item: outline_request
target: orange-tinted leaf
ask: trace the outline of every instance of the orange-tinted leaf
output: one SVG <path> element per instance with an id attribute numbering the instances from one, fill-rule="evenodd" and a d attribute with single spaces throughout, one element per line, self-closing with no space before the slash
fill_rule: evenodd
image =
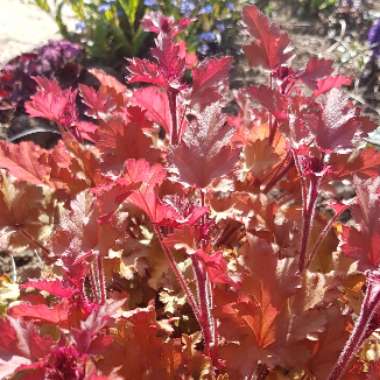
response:
<path id="1" fill-rule="evenodd" d="M 356 221 L 359 225 L 359 228 L 355 227 L 350 227 L 344 226 L 342 236 L 343 243 L 341 247 L 345 254 L 358 260 L 361 268 L 370 268 L 374 269 L 378 267 L 380 263 L 380 253 L 378 248 L 380 243 L 380 187 L 378 178 L 362 181 L 355 177 L 355 185 L 358 201 L 358 207 L 353 209 L 353 215 Z"/>
<path id="2" fill-rule="evenodd" d="M 137 107 L 135 108 L 129 108 L 126 116 L 118 115 L 109 119 L 100 126 L 94 136 L 94 140 L 101 153 L 103 162 L 103 168 L 107 170 L 111 170 L 118 173 L 126 160 L 131 158 L 138 159 L 143 158 L 150 162 L 157 162 L 160 156 L 160 152 L 152 147 L 152 139 L 143 132 L 151 128 L 151 123 L 146 119 L 144 113 Z"/>
<path id="3" fill-rule="evenodd" d="M 230 142 L 235 130 L 227 126 L 225 116 L 220 113 L 219 104 L 215 103 L 208 107 L 190 124 L 183 137 L 182 143 L 172 150 L 171 161 L 179 171 L 179 176 L 181 180 L 189 184 L 203 188 L 210 184 L 213 179 L 228 173 L 232 170 L 239 158 L 240 150 L 231 147 Z"/>
<path id="4" fill-rule="evenodd" d="M 8 143 L 4 141 L 0 141 L 0 167 L 6 169 L 18 179 L 29 182 L 33 184 L 41 184 L 45 183 L 49 180 L 50 170 L 46 163 L 47 152 L 38 146 L 31 142 L 22 142 L 19 144 Z"/>

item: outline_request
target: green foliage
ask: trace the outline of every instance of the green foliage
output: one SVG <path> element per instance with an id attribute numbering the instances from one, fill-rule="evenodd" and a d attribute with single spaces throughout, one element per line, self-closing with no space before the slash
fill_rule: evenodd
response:
<path id="1" fill-rule="evenodd" d="M 123 57 L 140 56 L 147 48 L 148 34 L 143 31 L 140 25 L 140 21 L 144 15 L 145 7 L 142 0 L 94 0 L 90 1 L 82 0 L 55 0 L 55 8 L 48 6 L 46 0 L 31 0 L 39 7 L 53 16 L 57 24 L 62 35 L 69 40 L 82 43 L 84 46 L 88 57 L 104 64 L 112 64 L 116 62 L 120 62 Z M 66 14 L 67 10 L 74 16 L 77 21 L 75 27 L 70 26 L 68 22 L 62 14 Z"/>

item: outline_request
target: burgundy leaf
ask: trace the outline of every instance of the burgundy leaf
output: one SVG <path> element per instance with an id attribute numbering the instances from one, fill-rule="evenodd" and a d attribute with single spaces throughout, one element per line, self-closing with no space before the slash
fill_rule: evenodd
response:
<path id="1" fill-rule="evenodd" d="M 322 59 L 315 57 L 309 58 L 309 60 L 305 69 L 298 74 L 298 78 L 299 78 L 310 88 L 314 90 L 317 85 L 317 80 L 329 76 L 333 71 L 333 60 Z"/>
<path id="2" fill-rule="evenodd" d="M 217 89 L 217 85 L 227 80 L 232 62 L 232 57 L 223 57 L 221 58 L 212 58 L 205 60 L 197 67 L 192 70 L 192 77 L 193 81 L 191 97 L 192 103 L 198 103 L 203 108 L 213 102 L 217 101 L 221 96 Z"/>
<path id="3" fill-rule="evenodd" d="M 244 46 L 244 50 L 252 66 L 262 66 L 267 69 L 273 70 L 282 64 L 284 64 L 292 55 L 289 49 L 289 44 L 290 42 L 287 33 L 280 31 L 275 25 L 271 24 L 267 17 L 254 5 L 250 5 L 243 8 L 243 19 L 248 28 L 249 33 L 255 39 L 248 45 Z"/>
<path id="4" fill-rule="evenodd" d="M 262 85 L 258 87 L 248 87 L 248 93 L 254 98 L 273 115 L 280 121 L 286 121 L 288 117 L 287 116 L 287 109 L 288 103 L 286 97 L 277 91 L 266 86 Z"/>

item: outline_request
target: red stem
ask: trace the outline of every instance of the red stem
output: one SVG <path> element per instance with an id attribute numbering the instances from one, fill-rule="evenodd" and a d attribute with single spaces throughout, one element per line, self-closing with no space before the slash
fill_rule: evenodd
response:
<path id="1" fill-rule="evenodd" d="M 310 253 L 309 256 L 306 266 L 307 267 L 309 266 L 313 259 L 313 258 L 317 252 L 324 240 L 327 236 L 332 226 L 345 210 L 347 210 L 347 207 L 344 207 L 332 217 L 321 232 Z"/>
<path id="2" fill-rule="evenodd" d="M 279 165 L 269 181 L 265 186 L 263 190 L 261 190 L 265 193 L 268 193 L 288 172 L 293 166 L 294 162 L 291 156 L 291 155 L 290 151 L 288 153 L 284 159 Z"/>
<path id="3" fill-rule="evenodd" d="M 49 256 L 50 255 L 50 251 L 45 247 L 37 240 L 27 231 L 22 228 L 21 228 L 17 231 L 20 231 L 28 240 L 34 244 Z"/>
<path id="4" fill-rule="evenodd" d="M 272 144 L 275 136 L 277 127 L 277 123 L 273 123 L 273 117 L 271 113 L 269 111 L 268 115 L 269 129 L 269 143 Z M 270 89 L 273 89 L 273 76 L 271 72 L 269 75 L 269 85 Z"/>
<path id="5" fill-rule="evenodd" d="M 177 106 L 176 102 L 177 94 L 177 90 L 169 88 L 168 93 L 168 97 L 170 113 L 171 115 L 172 127 L 170 139 L 171 139 L 171 145 L 175 146 L 176 145 L 178 144 L 178 140 L 177 119 Z"/>
<path id="6" fill-rule="evenodd" d="M 106 302 L 107 295 L 106 286 L 105 276 L 103 259 L 100 254 L 98 254 L 97 259 L 97 266 L 99 283 L 100 293 L 100 304 L 105 304 Z"/>
<path id="7" fill-rule="evenodd" d="M 308 193 L 305 204 L 306 208 L 303 212 L 303 222 L 301 244 L 299 262 L 299 272 L 301 273 L 304 271 L 307 258 L 307 251 L 310 234 L 312 229 L 317 201 L 318 195 L 318 190 L 321 178 L 316 177 L 312 176 L 310 180 Z"/>
<path id="8" fill-rule="evenodd" d="M 367 335 L 370 323 L 378 309 L 380 304 L 380 288 L 378 282 L 380 277 L 378 272 L 377 272 L 367 274 L 367 288 L 358 319 L 357 319 L 353 330 L 340 355 L 327 380 L 340 380 L 345 373 L 352 359 L 360 347 Z"/>
<path id="9" fill-rule="evenodd" d="M 207 278 L 201 263 L 195 256 L 191 257 L 196 280 L 199 300 L 200 307 L 201 327 L 204 339 L 205 348 L 205 352 L 208 356 L 212 357 L 212 338 L 209 312 L 208 307 L 206 285 L 207 287 Z"/>
<path id="10" fill-rule="evenodd" d="M 93 302 L 100 303 L 100 294 L 98 281 L 97 274 L 97 270 L 95 270 L 96 266 L 95 262 L 93 260 L 90 265 L 90 276 L 89 276 L 92 293 Z"/>
<path id="11" fill-rule="evenodd" d="M 153 225 L 154 230 L 162 248 L 169 262 L 171 268 L 177 280 L 186 296 L 188 301 L 197 320 L 202 329 L 202 320 L 200 311 L 192 293 L 182 273 L 178 268 L 172 253 L 164 243 L 163 238 L 158 226 Z"/>
<path id="12" fill-rule="evenodd" d="M 201 315 L 203 319 L 204 327 L 203 333 L 205 341 L 206 354 L 210 356 L 214 364 L 217 365 L 217 358 L 216 354 L 218 337 L 217 336 L 217 330 L 216 321 L 212 314 L 213 300 L 212 286 L 210 282 L 207 274 L 202 264 L 197 259 L 192 257 L 192 260 L 196 277 L 199 297 L 199 301 L 201 309 Z M 205 208 L 205 193 L 201 188 L 200 192 L 201 198 L 201 206 Z M 201 220 L 202 226 L 206 223 L 206 215 L 204 215 Z M 205 241 L 201 240 L 201 248 L 205 250 Z"/>

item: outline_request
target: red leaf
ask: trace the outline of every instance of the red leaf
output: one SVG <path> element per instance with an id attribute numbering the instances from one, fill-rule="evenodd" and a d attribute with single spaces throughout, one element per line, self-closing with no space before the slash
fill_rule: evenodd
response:
<path id="1" fill-rule="evenodd" d="M 134 58 L 129 61 L 128 71 L 130 72 L 129 81 L 131 83 L 145 83 L 152 84 L 165 89 L 178 89 L 182 87 L 180 80 L 181 81 L 185 68 L 185 57 L 181 57 L 181 50 L 180 45 L 173 42 L 171 37 L 166 35 L 160 34 L 156 40 L 156 47 L 151 49 L 151 53 L 156 62 L 153 62 L 146 59 L 142 59 Z"/>
<path id="2" fill-rule="evenodd" d="M 348 97 L 337 89 L 333 89 L 323 98 L 319 108 L 315 112 L 303 114 L 303 118 L 310 129 L 315 136 L 317 145 L 326 152 L 330 152 L 338 148 L 351 148 L 353 143 L 354 136 L 370 130 L 372 124 L 368 118 L 358 115 L 358 110 L 348 101 Z"/>
<path id="3" fill-rule="evenodd" d="M 128 196 L 128 201 L 145 212 L 153 223 L 160 223 L 163 219 L 171 214 L 170 217 L 174 217 L 175 210 L 162 204 L 156 193 L 156 187 L 161 184 L 166 177 L 166 171 L 162 166 L 158 164 L 150 166 L 148 162 L 144 160 L 127 160 L 125 168 L 125 173 L 123 177 L 119 182 L 121 184 L 125 182 L 126 185 L 141 182 L 139 189 L 132 192 L 132 194 Z"/>
<path id="4" fill-rule="evenodd" d="M 306 67 L 298 76 L 308 87 L 314 90 L 316 88 L 318 79 L 323 78 L 330 75 L 333 71 L 333 61 L 331 60 L 322 59 L 315 57 L 309 59 Z"/>
<path id="5" fill-rule="evenodd" d="M 375 148 L 371 147 L 367 147 L 364 149 L 362 149 L 351 154 L 344 155 L 340 154 L 331 154 L 330 164 L 332 169 L 332 175 L 336 178 L 352 177 L 353 175 L 357 175 L 360 177 L 373 177 L 377 176 L 380 170 L 380 152 Z"/>
<path id="6" fill-rule="evenodd" d="M 354 181 L 358 202 L 358 207 L 354 208 L 352 212 L 354 219 L 358 224 L 358 228 L 344 226 L 341 238 L 343 242 L 341 248 L 344 254 L 358 260 L 361 269 L 377 269 L 380 264 L 380 253 L 379 249 L 380 243 L 380 186 L 378 178 L 361 181 L 356 176 Z"/>
<path id="7" fill-rule="evenodd" d="M 124 299 L 122 300 L 112 301 L 98 307 L 90 313 L 86 320 L 81 322 L 80 329 L 74 331 L 74 335 L 77 346 L 80 353 L 86 353 L 89 351 L 91 343 L 97 338 L 99 333 L 113 318 L 115 313 L 122 307 L 126 300 Z"/>
<path id="8" fill-rule="evenodd" d="M 105 170 L 119 171 L 126 160 L 132 158 L 138 159 L 143 158 L 151 162 L 157 162 L 160 156 L 160 152 L 152 147 L 152 139 L 143 132 L 151 129 L 152 125 L 145 117 L 145 113 L 136 107 L 130 107 L 124 115 L 115 115 L 103 123 L 97 130 L 94 136 L 94 141 L 102 156 L 103 166 Z"/>
<path id="9" fill-rule="evenodd" d="M 143 30 L 158 34 L 160 33 L 167 34 L 172 37 L 175 37 L 176 35 L 184 30 L 191 24 L 192 20 L 187 18 L 183 18 L 176 20 L 171 16 L 166 16 L 160 13 L 156 12 L 145 15 L 141 23 Z"/>
<path id="10" fill-rule="evenodd" d="M 288 103 L 286 97 L 282 95 L 277 91 L 270 88 L 262 85 L 258 87 L 248 87 L 248 93 L 253 97 L 264 107 L 280 121 L 287 121 L 287 107 Z"/>
<path id="11" fill-rule="evenodd" d="M 133 95 L 133 99 L 136 105 L 147 111 L 146 115 L 149 120 L 156 123 L 162 127 L 166 132 L 170 134 L 171 128 L 171 117 L 170 113 L 168 97 L 166 92 L 158 88 L 154 87 L 148 87 L 135 90 Z"/>
<path id="12" fill-rule="evenodd" d="M 22 369 L 25 365 L 29 366 L 34 361 L 48 354 L 54 342 L 50 336 L 43 336 L 39 335 L 33 325 L 29 323 L 25 323 L 10 317 L 0 319 L 0 378 L 3 379 L 15 372 L 18 368 Z"/>
<path id="13" fill-rule="evenodd" d="M 335 77 L 328 77 L 324 79 L 321 79 L 317 80 L 317 83 L 316 88 L 313 94 L 316 97 L 329 91 L 334 88 L 339 88 L 343 86 L 350 86 L 353 80 L 349 77 L 343 76 L 337 76 Z"/>
<path id="14" fill-rule="evenodd" d="M 250 34 L 255 40 L 248 45 L 244 46 L 244 50 L 252 66 L 256 66 L 260 65 L 268 69 L 273 70 L 280 65 L 285 63 L 291 56 L 291 52 L 287 52 L 290 42 L 287 33 L 280 31 L 275 25 L 271 24 L 267 17 L 254 5 L 244 7 L 243 12 L 243 19 L 247 26 Z"/>
<path id="15" fill-rule="evenodd" d="M 32 288 L 48 292 L 48 293 L 57 297 L 64 298 L 69 298 L 73 296 L 76 292 L 76 290 L 72 288 L 63 285 L 62 281 L 58 280 L 29 280 L 21 285 L 21 288 Z"/>
<path id="16" fill-rule="evenodd" d="M 158 64 L 160 72 L 161 72 L 167 82 L 167 86 L 175 89 L 179 89 L 183 86 L 179 83 L 184 73 L 185 67 L 185 61 L 184 52 L 181 48 L 180 44 L 175 43 L 170 36 L 168 36 L 161 34 L 156 39 L 156 46 L 151 49 L 151 53 L 154 58 Z"/>
<path id="17" fill-rule="evenodd" d="M 108 114 L 116 109 L 117 105 L 111 97 L 104 96 L 104 94 L 101 94 L 100 91 L 97 91 L 92 87 L 82 84 L 80 84 L 79 87 L 81 97 L 85 105 L 89 108 L 86 112 L 87 116 L 97 119 L 102 119 Z"/>
<path id="18" fill-rule="evenodd" d="M 180 179 L 188 184 L 197 186 L 203 188 L 210 184 L 213 179 L 226 174 L 232 170 L 239 158 L 240 150 L 231 147 L 230 142 L 235 130 L 226 125 L 226 119 L 220 110 L 220 105 L 216 103 L 206 108 L 190 125 L 184 134 L 182 143 L 172 150 L 171 161 L 178 169 Z"/>
<path id="19" fill-rule="evenodd" d="M 208 254 L 201 249 L 194 253 L 195 256 L 201 260 L 204 265 L 210 279 L 211 283 L 218 284 L 222 284 L 237 285 L 228 275 L 227 267 L 227 263 L 223 257 L 222 251 L 215 252 L 211 254 Z"/>
<path id="20" fill-rule="evenodd" d="M 39 117 L 47 119 L 67 128 L 71 126 L 78 118 L 76 106 L 76 102 L 77 90 L 73 90 L 69 89 L 65 90 L 61 89 L 56 81 L 39 77 L 35 77 L 35 79 L 39 85 L 39 90 L 32 96 L 30 100 L 25 103 L 26 112 L 33 117 Z"/>
<path id="21" fill-rule="evenodd" d="M 55 324 L 59 324 L 64 322 L 68 320 L 69 315 L 69 311 L 68 306 L 66 302 L 62 302 L 50 308 L 44 304 L 31 304 L 23 303 L 13 306 L 8 309 L 8 314 L 15 318 L 25 318 L 36 319 L 42 321 L 49 322 Z"/>
<path id="22" fill-rule="evenodd" d="M 110 89 L 118 94 L 125 94 L 128 90 L 126 85 L 122 83 L 113 76 L 108 74 L 103 70 L 96 68 L 89 69 L 89 71 L 100 83 L 102 89 L 106 88 Z"/>
<path id="23" fill-rule="evenodd" d="M 36 185 L 46 183 L 49 179 L 50 173 L 50 169 L 46 164 L 47 152 L 43 149 L 31 142 L 22 142 L 19 144 L 12 144 L 4 141 L 0 141 L 0 168 L 6 169 L 14 176 L 20 180 L 26 181 Z"/>
<path id="24" fill-rule="evenodd" d="M 191 98 L 193 103 L 199 103 L 202 108 L 218 100 L 222 96 L 217 90 L 217 86 L 228 78 L 229 71 L 231 67 L 232 61 L 232 57 L 223 57 L 221 58 L 213 58 L 205 60 L 197 67 L 192 70 L 192 74 L 193 82 Z"/>
<path id="25" fill-rule="evenodd" d="M 167 82 L 164 76 L 160 71 L 159 65 L 146 59 L 132 58 L 129 62 L 128 70 L 130 73 L 128 80 L 129 83 L 146 83 L 156 85 L 156 86 L 165 88 L 167 86 Z"/>

